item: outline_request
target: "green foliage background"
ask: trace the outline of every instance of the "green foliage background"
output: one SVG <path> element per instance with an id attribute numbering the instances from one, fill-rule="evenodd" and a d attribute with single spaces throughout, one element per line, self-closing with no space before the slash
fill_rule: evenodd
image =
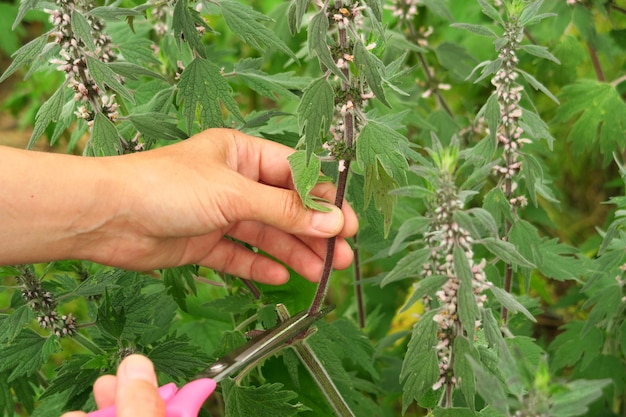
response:
<path id="1" fill-rule="evenodd" d="M 571 6 L 564 0 L 540 2 L 504 1 L 514 15 L 523 16 L 537 6 L 541 21 L 525 27 L 518 67 L 530 76 L 518 79 L 523 86 L 524 128 L 534 141 L 526 146 L 520 188 L 528 195 L 529 205 L 511 211 L 490 168 L 498 161 L 494 135 L 501 116 L 493 108 L 490 66 L 474 67 L 497 57 L 492 34 L 502 35 L 491 1 L 423 0 L 408 25 L 402 26 L 383 2 L 366 2 L 382 19 L 371 19 L 362 44 L 377 42 L 372 51 L 361 51 L 350 75 L 377 94 L 367 109 L 369 123 L 361 129 L 347 198 L 359 212 L 361 224 L 358 245 L 367 319 L 365 329 L 359 330 L 352 270 L 333 273 L 327 299 L 338 307 L 307 341 L 356 416 L 471 416 L 626 416 L 626 321 L 624 279 L 626 237 L 624 233 L 626 122 L 626 2 L 617 0 L 582 0 Z M 115 91 L 123 102 L 119 124 L 96 118 L 90 143 L 83 142 L 88 126 L 61 108 L 71 97 L 60 86 L 64 78 L 34 53 L 9 81 L 14 87 L 2 106 L 22 130 L 34 127 L 31 143 L 47 141 L 55 152 L 114 154 L 120 147 L 107 140 L 113 135 L 129 140 L 139 130 L 147 147 L 164 146 L 204 128 L 225 125 L 307 150 L 298 156 L 303 200 L 316 179 L 306 177 L 307 155 L 321 153 L 320 130 L 329 126 L 335 102 L 327 96 L 323 67 L 332 66 L 325 54 L 327 37 L 302 30 L 290 33 L 291 8 L 306 8 L 305 27 L 316 9 L 304 1 L 201 2 L 209 29 L 199 38 L 186 19 L 196 19 L 192 3 L 177 0 L 178 16 L 170 22 L 175 36 L 155 37 L 139 1 L 123 0 L 114 4 L 129 11 L 120 15 L 101 9 L 107 29 L 127 60 L 146 71 L 126 68 L 126 84 L 116 84 L 108 66 L 92 61 L 92 72 L 100 68 L 97 82 Z M 84 262 L 69 261 L 27 267 L 58 300 L 60 314 L 74 314 L 80 327 L 77 336 L 62 339 L 39 327 L 32 309 L 23 301 L 16 276 L 24 275 L 24 267 L 0 269 L 0 409 L 6 415 L 58 416 L 64 410 L 93 408 L 90 385 L 100 374 L 113 371 L 121 358 L 130 352 L 142 352 L 154 361 L 162 382 L 185 383 L 212 360 L 241 344 L 254 316 L 265 329 L 275 324 L 274 304 L 283 302 L 293 314 L 308 307 L 317 287 L 296 276 L 281 288 L 258 285 L 261 298 L 235 278 L 192 266 L 144 274 L 115 270 Z M 420 269 L 430 253 L 423 244 L 434 190 L 455 187 L 465 196 L 465 208 L 454 218 L 477 237 L 476 256 L 487 258 L 486 275 L 495 285 L 484 307 L 460 311 L 464 333 L 453 342 L 457 360 L 453 372 L 461 381 L 448 400 L 432 387 L 438 377 L 435 311 L 423 312 L 422 296 L 434 296 L 442 280 L 421 278 Z M 242 386 L 228 382 L 208 400 L 204 415 L 329 416 L 333 412 L 292 350 L 286 349 L 244 377 Z M 10 67 L 9 55 L 50 28 L 46 13 L 22 9 L 30 3 L 0 3 L 0 47 L 4 56 L 2 71 Z M 470 280 L 472 272 L 457 249 L 453 260 L 459 275 Z M 337 178 L 337 165 L 325 160 L 320 164 L 327 175 Z M 508 269 L 512 275 L 510 294 L 502 289 Z M 151 41 L 161 49 L 157 57 L 148 53 Z M 482 318 L 482 328 L 474 333 L 474 318 Z M 176 79 L 179 59 L 187 66 Z M 20 82 L 31 66 L 41 67 Z M 11 31 L 18 13 L 25 19 Z M 502 318 L 502 305 L 509 310 L 508 321 Z"/>

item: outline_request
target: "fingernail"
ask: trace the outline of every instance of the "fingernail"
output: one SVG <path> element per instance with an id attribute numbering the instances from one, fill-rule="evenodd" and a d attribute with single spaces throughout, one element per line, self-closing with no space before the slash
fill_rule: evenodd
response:
<path id="1" fill-rule="evenodd" d="M 325 234 L 334 235 L 338 234 L 341 230 L 343 223 L 343 215 L 340 209 L 333 205 L 324 205 L 327 206 L 332 210 L 328 212 L 314 211 L 312 215 L 312 227 L 316 230 Z"/>
<path id="2" fill-rule="evenodd" d="M 124 359 L 120 367 L 121 368 L 118 376 L 121 378 L 121 382 L 135 380 L 140 380 L 155 384 L 156 384 L 156 380 L 153 365 L 148 359 L 140 355 L 130 355 Z"/>

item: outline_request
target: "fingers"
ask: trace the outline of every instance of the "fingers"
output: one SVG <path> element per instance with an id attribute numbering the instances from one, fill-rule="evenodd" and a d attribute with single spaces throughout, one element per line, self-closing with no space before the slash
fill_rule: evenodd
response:
<path id="1" fill-rule="evenodd" d="M 95 382 L 93 390 L 96 403 L 99 409 L 106 408 L 115 404 L 115 398 L 117 386 L 116 377 L 112 375 L 104 375 L 99 378 Z"/>
<path id="2" fill-rule="evenodd" d="M 157 386 L 157 381 L 153 366 L 151 361 L 145 357 L 140 355 L 130 355 L 123 360 L 118 369 L 117 374 L 116 397 L 116 413 L 117 417 L 133 417 L 138 416 L 165 417 L 165 405 L 158 393 Z"/>

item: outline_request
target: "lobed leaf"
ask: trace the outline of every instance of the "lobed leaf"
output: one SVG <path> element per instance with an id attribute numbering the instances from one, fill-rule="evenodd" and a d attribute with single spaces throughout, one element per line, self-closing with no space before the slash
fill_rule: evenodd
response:
<path id="1" fill-rule="evenodd" d="M 107 87 L 109 87 L 120 95 L 134 104 L 135 102 L 134 97 L 127 88 L 122 85 L 118 78 L 117 74 L 105 63 L 97 59 L 87 55 L 86 60 L 88 69 L 96 84 L 102 91 L 106 91 Z"/>
<path id="2" fill-rule="evenodd" d="M 21 67 L 30 65 L 35 58 L 39 57 L 47 43 L 48 35 L 44 34 L 32 40 L 23 46 L 12 55 L 12 60 L 9 66 L 0 77 L 0 83 L 7 79 L 11 75 Z M 22 1 L 22 5 L 26 3 Z"/>
<path id="3" fill-rule="evenodd" d="M 266 384 L 256 387 L 240 385 L 231 380 L 226 380 L 221 383 L 225 402 L 225 407 L 226 415 L 239 416 L 278 417 L 289 417 L 297 415 L 302 406 L 299 404 L 294 404 L 290 402 L 297 398 L 297 394 L 292 391 L 283 390 L 283 385 L 278 383 L 270 384 Z"/>
<path id="4" fill-rule="evenodd" d="M 317 149 L 321 142 L 320 137 L 321 132 L 326 131 L 332 122 L 334 109 L 334 90 L 325 78 L 323 77 L 312 80 L 305 90 L 297 108 L 297 116 L 300 133 L 304 135 L 306 147 L 307 159 L 310 159 L 312 153 Z"/>
<path id="5" fill-rule="evenodd" d="M 354 52 L 354 61 L 357 68 L 365 77 L 367 84 L 374 94 L 376 98 L 382 102 L 387 107 L 392 108 L 385 96 L 383 85 L 384 64 L 373 53 L 368 50 L 360 40 L 355 43 Z"/>
<path id="6" fill-rule="evenodd" d="M 32 134 L 27 146 L 28 150 L 32 148 L 37 140 L 43 134 L 50 123 L 58 120 L 63 108 L 65 97 L 65 87 L 61 86 L 39 109 L 35 117 L 35 123 Z"/>
<path id="7" fill-rule="evenodd" d="M 223 76 L 219 68 L 214 64 L 200 57 L 196 57 L 182 72 L 178 86 L 177 105 L 182 104 L 182 112 L 186 119 L 187 131 L 192 132 L 197 110 L 199 110 L 202 129 L 213 127 L 220 127 L 224 126 L 221 104 L 225 106 L 235 118 L 242 122 L 244 122 L 237 103 L 233 98 L 230 86 Z"/>
<path id="8" fill-rule="evenodd" d="M 328 69 L 335 75 L 345 82 L 348 82 L 346 75 L 338 68 L 331 54 L 327 39 L 329 27 L 329 22 L 327 17 L 323 10 L 313 17 L 309 24 L 308 31 L 307 29 L 308 37 L 307 39 L 309 51 L 314 52 L 317 56 L 323 70 Z"/>
<path id="9" fill-rule="evenodd" d="M 295 60 L 298 59 L 288 46 L 270 29 L 259 22 L 272 20 L 271 19 L 247 5 L 231 0 L 220 0 L 218 4 L 222 10 L 223 15 L 226 23 L 232 31 L 243 39 L 247 43 L 257 49 L 270 48 L 275 48 Z"/>
<path id="10" fill-rule="evenodd" d="M 99 112 L 94 116 L 92 135 L 89 141 L 87 151 L 93 156 L 110 156 L 119 154 L 121 151 L 121 145 L 119 133 L 115 125 L 105 116 Z"/>
<path id="11" fill-rule="evenodd" d="M 313 153 L 308 160 L 306 151 L 298 151 L 288 156 L 288 159 L 291 169 L 294 185 L 304 205 L 308 208 L 329 213 L 330 208 L 319 203 L 315 197 L 310 194 L 312 190 L 319 181 L 321 169 L 321 161 Z"/>
<path id="12" fill-rule="evenodd" d="M 189 338 L 183 335 L 178 337 L 171 337 L 160 343 L 147 353 L 147 357 L 153 361 L 155 369 L 172 377 L 185 380 L 194 377 L 198 371 L 206 367 L 209 358 L 202 352 L 200 348 L 190 343 Z"/>
<path id="13" fill-rule="evenodd" d="M 193 49 L 197 52 L 200 57 L 206 58 L 206 49 L 196 28 L 196 24 L 200 24 L 204 27 L 208 28 L 204 20 L 199 17 L 197 11 L 189 8 L 188 0 L 180 0 L 175 3 L 172 20 L 172 28 L 174 32 L 174 37 L 179 48 L 181 40 L 184 39 L 189 45 Z"/>

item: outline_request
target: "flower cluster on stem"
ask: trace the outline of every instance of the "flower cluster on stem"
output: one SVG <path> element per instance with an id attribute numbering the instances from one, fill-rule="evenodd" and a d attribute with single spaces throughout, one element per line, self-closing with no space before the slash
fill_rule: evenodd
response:
<path id="1" fill-rule="evenodd" d="M 71 313 L 66 315 L 59 315 L 56 309 L 57 305 L 57 300 L 51 292 L 45 290 L 42 285 L 41 280 L 36 277 L 31 267 L 25 266 L 20 266 L 20 274 L 16 278 L 21 288 L 20 294 L 30 308 L 36 313 L 39 325 L 43 328 L 49 330 L 59 337 L 73 336 L 76 332 L 76 324 L 74 316 Z"/>
<path id="2" fill-rule="evenodd" d="M 484 270 L 485 264 L 484 258 L 478 263 L 474 262 L 473 241 L 468 231 L 459 225 L 454 218 L 454 213 L 463 209 L 463 204 L 453 183 L 446 173 L 442 173 L 442 179 L 431 209 L 431 222 L 428 230 L 424 237 L 427 244 L 431 251 L 429 261 L 422 266 L 422 275 L 426 277 L 434 275 L 446 276 L 447 280 L 440 290 L 436 292 L 436 300 L 425 299 L 425 308 L 437 308 L 434 318 L 438 325 L 436 350 L 438 355 L 440 376 L 432 388 L 436 390 L 444 386 L 446 387 L 446 398 L 451 398 L 452 389 L 459 382 L 454 375 L 452 367 L 454 361 L 452 348 L 454 340 L 458 335 L 462 335 L 463 329 L 458 313 L 459 300 L 458 293 L 461 282 L 454 263 L 454 248 L 460 248 L 464 253 L 470 266 L 472 274 L 472 291 L 475 295 L 477 306 L 482 307 L 486 300 L 484 292 L 489 286 Z M 478 329 L 482 325 L 478 320 L 474 325 Z"/>
<path id="3" fill-rule="evenodd" d="M 113 49 L 110 36 L 103 32 L 104 24 L 100 19 L 85 13 L 94 6 L 89 0 L 55 0 L 56 9 L 45 9 L 54 28 L 52 33 L 57 43 L 61 48 L 59 56 L 50 61 L 59 70 L 65 72 L 67 85 L 74 90 L 74 100 L 79 104 L 75 113 L 77 117 L 84 119 L 91 125 L 96 112 L 102 113 L 112 121 L 117 119 L 119 106 L 115 99 L 115 95 L 111 95 L 99 88 L 89 71 L 87 64 L 87 57 L 90 56 L 106 63 L 116 60 L 117 56 Z M 91 38 L 93 42 L 93 48 L 89 47 L 73 30 L 71 22 L 73 12 L 84 16 L 90 26 Z"/>
<path id="4" fill-rule="evenodd" d="M 519 122 L 522 116 L 522 109 L 519 103 L 522 96 L 523 87 L 517 82 L 518 74 L 517 70 L 518 61 L 516 52 L 523 37 L 523 27 L 513 21 L 507 23 L 504 35 L 506 41 L 499 51 L 498 58 L 501 62 L 501 67 L 496 73 L 491 82 L 496 88 L 495 92 L 499 105 L 501 122 L 496 135 L 498 144 L 503 149 L 503 164 L 493 166 L 493 173 L 500 177 L 504 193 L 513 207 L 523 207 L 528 203 L 524 195 L 514 196 L 517 185 L 515 178 L 520 171 L 522 166 L 519 156 L 522 148 L 525 144 L 530 143 L 530 139 L 523 136 L 524 132 Z"/>

